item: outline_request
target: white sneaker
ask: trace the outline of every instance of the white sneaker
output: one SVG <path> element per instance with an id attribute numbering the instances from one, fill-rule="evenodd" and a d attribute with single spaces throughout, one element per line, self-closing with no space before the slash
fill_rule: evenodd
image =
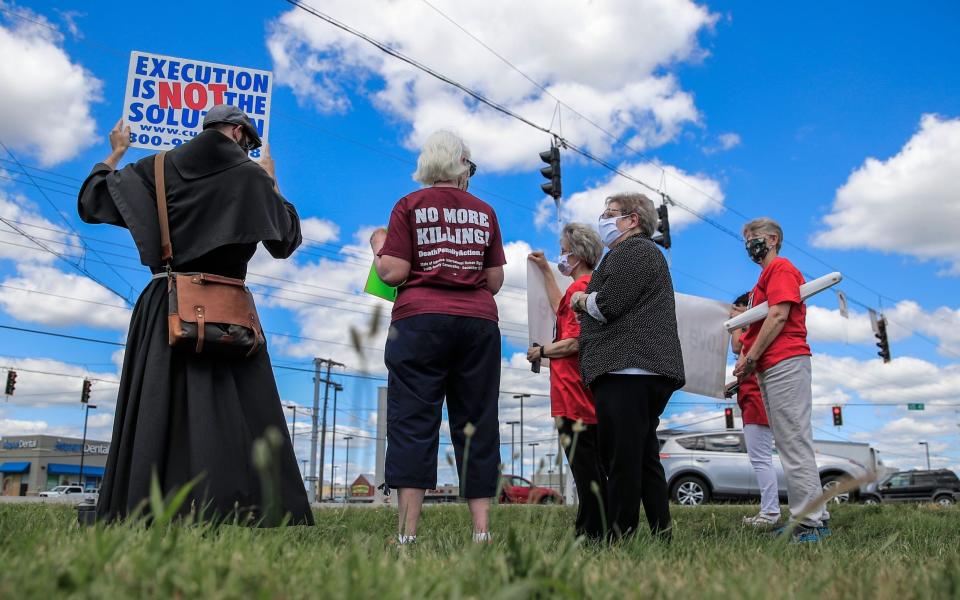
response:
<path id="1" fill-rule="evenodd" d="M 415 544 L 417 539 L 417 535 L 408 535 L 398 534 L 397 541 L 398 545 L 404 545 Z"/>
<path id="2" fill-rule="evenodd" d="M 767 528 L 775 526 L 779 520 L 779 515 L 767 515 L 762 513 L 756 514 L 758 515 L 743 517 L 742 524 L 758 528 Z"/>
<path id="3" fill-rule="evenodd" d="M 473 543 L 492 543 L 492 533 L 488 532 L 473 532 Z"/>

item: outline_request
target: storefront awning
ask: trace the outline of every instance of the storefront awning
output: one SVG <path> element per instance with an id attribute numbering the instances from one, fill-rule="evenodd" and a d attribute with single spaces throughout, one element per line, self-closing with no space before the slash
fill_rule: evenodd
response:
<path id="1" fill-rule="evenodd" d="M 47 465 L 47 474 L 58 475 L 80 475 L 80 466 L 76 465 L 51 463 Z M 103 477 L 104 473 L 104 467 L 100 467 L 84 465 L 83 470 L 83 475 L 88 476 Z"/>
<path id="2" fill-rule="evenodd" d="M 25 473 L 29 471 L 30 466 L 30 462 L 7 462 L 0 464 L 0 472 L 5 473 Z"/>

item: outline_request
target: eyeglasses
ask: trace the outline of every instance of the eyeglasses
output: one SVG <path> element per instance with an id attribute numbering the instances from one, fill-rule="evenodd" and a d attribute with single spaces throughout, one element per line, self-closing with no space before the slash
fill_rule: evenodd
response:
<path id="1" fill-rule="evenodd" d="M 600 216 L 601 219 L 606 219 L 619 216 L 627 216 L 633 213 L 625 213 L 625 211 L 621 209 L 606 209 Z M 613 213 L 615 213 L 622 213 L 619 215 Z"/>
<path id="2" fill-rule="evenodd" d="M 468 159 L 464 159 L 469 169 L 469 176 L 472 177 L 474 176 L 477 170 L 477 165 Z"/>

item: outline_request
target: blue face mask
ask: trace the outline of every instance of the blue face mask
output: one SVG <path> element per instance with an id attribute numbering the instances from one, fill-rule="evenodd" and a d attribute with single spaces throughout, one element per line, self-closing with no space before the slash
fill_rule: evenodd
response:
<path id="1" fill-rule="evenodd" d="M 570 253 L 566 253 L 561 255 L 557 265 L 559 270 L 564 276 L 568 276 L 572 275 L 573 271 L 580 263 L 579 259 L 576 264 L 571 265 L 569 262 Z"/>
<path id="2" fill-rule="evenodd" d="M 629 216 L 631 215 L 625 215 L 617 217 L 603 218 L 599 219 L 598 229 L 600 237 L 605 246 L 609 247 L 621 237 L 624 233 L 617 228 L 616 224 L 618 220 Z"/>

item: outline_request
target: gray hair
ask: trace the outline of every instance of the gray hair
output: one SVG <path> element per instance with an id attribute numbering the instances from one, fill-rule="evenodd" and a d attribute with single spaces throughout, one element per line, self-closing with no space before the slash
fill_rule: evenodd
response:
<path id="1" fill-rule="evenodd" d="M 561 240 L 565 241 L 570 253 L 579 257 L 591 268 L 595 267 L 599 260 L 603 251 L 603 245 L 596 228 L 580 223 L 568 223 L 563 228 L 561 234 Z"/>
<path id="2" fill-rule="evenodd" d="M 417 161 L 417 168 L 413 175 L 414 180 L 424 185 L 432 185 L 439 181 L 456 181 L 470 170 L 465 162 L 471 155 L 469 148 L 463 139 L 450 131 L 440 130 L 432 134 L 425 140 Z"/>
<path id="3" fill-rule="evenodd" d="M 778 239 L 776 249 L 779 254 L 784 240 L 783 231 L 780 225 L 775 221 L 767 217 L 760 217 L 749 222 L 744 225 L 742 231 L 742 235 L 746 238 L 751 234 L 757 234 L 776 235 Z"/>
<path id="4" fill-rule="evenodd" d="M 652 237 L 657 228 L 659 218 L 653 201 L 643 194 L 635 192 L 624 192 L 615 194 L 608 197 L 605 202 L 608 207 L 613 201 L 619 204 L 624 215 L 637 214 L 639 218 L 639 227 L 643 235 L 647 237 Z"/>

